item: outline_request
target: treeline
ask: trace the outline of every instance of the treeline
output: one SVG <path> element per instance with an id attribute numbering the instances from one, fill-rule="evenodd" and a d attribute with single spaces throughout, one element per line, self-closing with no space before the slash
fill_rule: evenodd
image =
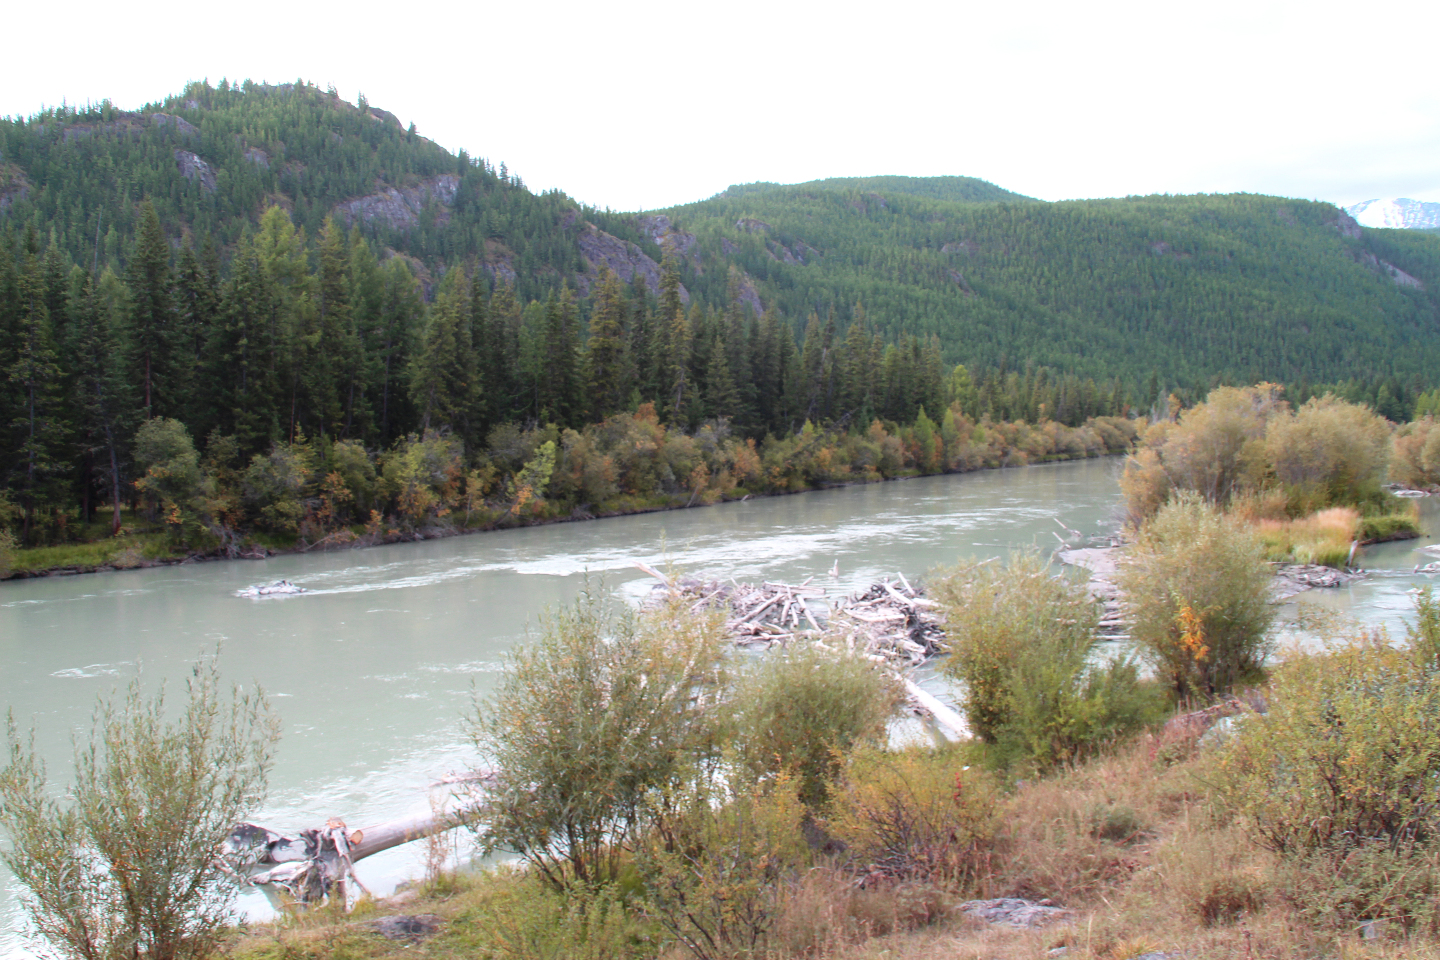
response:
<path id="1" fill-rule="evenodd" d="M 822 484 L 1124 450 L 1135 433 L 1124 417 L 1131 401 L 1118 380 L 1101 384 L 1043 370 L 971 372 L 943 364 L 938 340 L 905 336 L 888 344 L 872 331 L 861 306 L 846 331 L 813 315 L 799 341 L 773 312 L 756 317 L 736 296 L 722 309 L 684 301 L 677 266 L 667 259 L 658 292 L 604 273 L 587 299 L 562 285 L 543 300 L 525 301 L 481 270 L 447 270 L 428 303 L 411 260 L 399 255 L 381 260 L 365 236 L 326 221 L 313 241 L 275 206 L 225 264 L 211 239 L 173 249 L 148 201 L 123 275 L 71 263 L 54 237 L 0 235 L 0 366 L 7 373 L 0 424 L 6 452 L 4 485 L 22 541 L 35 545 L 77 537 L 105 503 L 117 528 L 122 503 L 145 504 L 184 540 L 211 539 L 232 547 L 246 529 L 309 537 L 350 525 L 423 527 L 463 508 L 467 525 L 708 500 L 735 493 L 804 489 Z"/>

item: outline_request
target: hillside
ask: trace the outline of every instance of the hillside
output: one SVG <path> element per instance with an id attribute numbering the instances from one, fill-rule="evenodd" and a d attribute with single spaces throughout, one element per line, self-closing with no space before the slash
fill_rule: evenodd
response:
<path id="1" fill-rule="evenodd" d="M 1151 383 L 1199 390 L 1216 380 L 1310 383 L 1389 380 L 1407 391 L 1429 383 L 1440 359 L 1440 238 L 1364 229 L 1331 205 L 1253 195 L 1133 198 L 1044 204 L 975 178 L 889 176 L 733 186 L 706 201 L 629 216 L 582 207 L 560 192 L 533 193 L 511 172 L 431 143 L 387 111 L 302 84 L 267 85 L 191 84 L 182 94 L 128 113 L 110 106 L 49 109 L 31 118 L 0 121 L 0 226 L 34 225 L 72 263 L 124 272 L 134 245 L 140 198 L 152 199 L 170 244 L 215 242 L 222 268 L 272 204 L 281 207 L 312 243 L 327 217 L 359 230 L 382 258 L 403 253 L 430 299 L 446 266 L 461 263 L 512 285 L 522 302 L 541 299 L 565 281 L 586 296 L 603 266 L 655 292 L 664 248 L 678 255 L 683 300 L 722 309 L 737 299 L 756 314 L 771 308 L 799 334 L 812 312 L 842 334 L 862 301 L 872 329 L 887 339 L 937 337 L 945 363 L 1010 370 L 1037 365 L 1096 379 L 1120 378 L 1146 403 Z"/>

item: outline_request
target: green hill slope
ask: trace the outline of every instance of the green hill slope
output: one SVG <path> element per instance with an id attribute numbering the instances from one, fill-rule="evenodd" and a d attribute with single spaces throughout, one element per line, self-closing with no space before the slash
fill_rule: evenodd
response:
<path id="1" fill-rule="evenodd" d="M 676 230 L 695 234 L 696 262 L 729 261 L 752 276 L 760 299 L 791 316 L 837 311 L 843 329 L 853 303 L 863 301 L 870 320 L 888 338 L 902 331 L 940 337 L 947 359 L 982 365 L 1047 365 L 1095 376 L 1145 377 L 1153 370 L 1170 382 L 1202 383 L 1214 378 L 1336 381 L 1354 377 L 1425 375 L 1440 355 L 1440 238 L 1399 231 L 1362 231 L 1331 205 L 1251 195 L 1137 198 L 1063 202 L 953 203 L 895 191 L 857 189 L 847 181 L 822 181 L 791 187 L 723 193 L 709 200 L 664 211 Z M 697 270 L 686 281 L 704 297 L 722 296 L 723 271 Z"/>

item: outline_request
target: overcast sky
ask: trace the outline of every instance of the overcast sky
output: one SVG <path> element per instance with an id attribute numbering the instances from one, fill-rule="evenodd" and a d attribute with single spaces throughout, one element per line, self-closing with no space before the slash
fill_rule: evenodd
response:
<path id="1" fill-rule="evenodd" d="M 45 104 L 110 99 L 126 109 L 164 98 L 192 79 L 310 80 L 353 101 L 359 91 L 445 147 L 504 162 L 533 189 L 560 188 L 585 203 L 628 211 L 699 200 L 735 183 L 883 174 L 976 176 L 1046 200 L 1135 194 L 1246 191 L 1350 203 L 1382 196 L 1440 201 L 1440 75 L 1433 62 L 1440 3 L 1392 3 L 1382 8 L 1309 2 L 1097 3 L 1058 2 L 704 3 L 587 0 L 536 4 L 278 4 L 68 3 L 61 12 L 32 2 L 6 12 L 8 48 L 0 64 L 0 114 L 25 115 Z"/>

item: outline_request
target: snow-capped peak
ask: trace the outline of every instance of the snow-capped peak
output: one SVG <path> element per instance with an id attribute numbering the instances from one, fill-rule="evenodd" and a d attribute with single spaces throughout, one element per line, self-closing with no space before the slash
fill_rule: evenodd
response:
<path id="1" fill-rule="evenodd" d="M 1372 199 L 1344 208 L 1361 226 L 1377 228 L 1409 228 L 1413 229 L 1440 228 L 1440 203 L 1418 201 L 1405 198 L 1391 199 Z"/>

